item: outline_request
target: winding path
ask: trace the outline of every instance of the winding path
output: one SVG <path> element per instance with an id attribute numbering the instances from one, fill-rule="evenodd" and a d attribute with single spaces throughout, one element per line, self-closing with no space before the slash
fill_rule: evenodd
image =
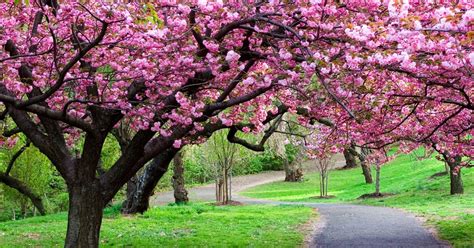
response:
<path id="1" fill-rule="evenodd" d="M 420 222 L 412 215 L 397 209 L 382 207 L 365 206 L 361 205 L 297 202 L 283 202 L 248 198 L 238 195 L 238 192 L 248 188 L 267 183 L 276 181 L 280 181 L 284 179 L 284 172 L 276 171 L 252 175 L 242 176 L 234 178 L 233 183 L 233 199 L 248 204 L 289 204 L 302 205 L 317 208 L 320 214 L 320 218 L 318 221 L 318 226 L 309 245 L 311 247 L 449 247 L 448 245 L 438 240 L 422 226 Z M 196 187 L 189 190 L 189 197 L 191 201 L 213 201 L 215 198 L 215 191 L 214 184 L 209 184 L 204 186 Z M 156 205 L 165 205 L 174 201 L 173 192 L 163 192 L 155 195 L 151 202 Z"/>

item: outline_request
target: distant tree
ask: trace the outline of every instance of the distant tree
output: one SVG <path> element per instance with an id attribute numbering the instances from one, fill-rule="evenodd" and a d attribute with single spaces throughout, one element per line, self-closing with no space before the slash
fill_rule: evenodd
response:
<path id="1" fill-rule="evenodd" d="M 186 189 L 185 188 L 184 171 L 183 156 L 184 156 L 183 151 L 179 151 L 174 157 L 173 162 L 173 172 L 172 183 L 174 191 L 174 193 L 175 203 L 180 204 L 186 203 L 189 201 L 188 197 L 188 193 Z"/>
<path id="2" fill-rule="evenodd" d="M 381 165 L 380 163 L 376 163 L 374 166 L 376 172 L 375 193 L 374 195 L 377 196 L 381 196 L 382 194 L 380 192 L 380 177 Z"/>
<path id="3" fill-rule="evenodd" d="M 343 153 L 345 160 L 346 163 L 344 167 L 342 168 L 345 169 L 356 168 L 357 166 L 356 156 L 352 153 L 351 153 L 350 149 L 355 149 L 355 148 L 352 144 L 350 148 L 348 148 L 344 149 Z"/>
<path id="4" fill-rule="evenodd" d="M 207 156 L 208 162 L 214 169 L 215 173 L 216 197 L 216 202 L 223 204 L 227 204 L 232 199 L 231 184 L 231 172 L 235 162 L 237 150 L 238 148 L 236 144 L 231 143 L 227 141 L 227 132 L 221 131 L 213 134 L 210 139 L 210 142 L 208 142 L 208 152 Z"/>
<path id="5" fill-rule="evenodd" d="M 370 184 L 374 183 L 373 182 L 372 175 L 370 167 L 370 165 L 367 161 L 367 157 L 371 152 L 371 150 L 365 147 L 361 148 L 361 152 L 356 151 L 356 149 L 352 146 L 346 149 L 353 155 L 357 157 L 360 161 L 361 168 L 362 170 L 362 174 L 364 175 L 365 183 Z"/>
<path id="6" fill-rule="evenodd" d="M 326 158 L 321 158 L 317 160 L 316 165 L 316 167 L 319 173 L 320 191 L 320 198 L 327 198 L 328 196 L 329 173 L 329 170 L 333 168 L 334 167 L 334 163 L 330 157 L 324 157 Z"/>

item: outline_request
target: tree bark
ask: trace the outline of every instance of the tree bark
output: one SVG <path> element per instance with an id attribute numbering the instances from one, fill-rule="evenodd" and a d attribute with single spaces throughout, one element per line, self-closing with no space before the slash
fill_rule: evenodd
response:
<path id="1" fill-rule="evenodd" d="M 287 158 L 284 158 L 285 177 L 285 181 L 288 182 L 297 182 L 302 180 L 303 176 L 303 174 L 301 168 L 296 164 L 298 163 L 290 163 Z"/>
<path id="2" fill-rule="evenodd" d="M 100 189 L 98 180 L 91 182 L 83 182 L 79 184 L 68 186 L 69 196 L 68 224 L 67 229 L 67 233 L 65 243 L 65 247 L 69 248 L 70 247 L 98 247 L 101 223 L 103 214 L 103 209 L 105 205 Z"/>
<path id="3" fill-rule="evenodd" d="M 12 188 L 13 188 L 30 199 L 34 206 L 37 208 L 41 215 L 45 215 L 46 213 L 45 209 L 43 205 L 41 197 L 40 197 L 36 194 L 25 184 L 21 181 L 11 176 L 9 176 L 4 173 L 0 173 L 0 182 L 1 182 Z"/>
<path id="4" fill-rule="evenodd" d="M 180 204 L 186 203 L 189 201 L 188 197 L 188 193 L 186 189 L 185 188 L 184 171 L 183 158 L 183 154 L 182 152 L 178 152 L 174 157 L 173 162 L 174 167 L 173 171 L 174 173 L 172 178 L 174 193 L 175 203 Z"/>
<path id="5" fill-rule="evenodd" d="M 346 165 L 342 168 L 345 169 L 356 168 L 357 166 L 356 158 L 355 157 L 349 150 L 350 149 L 344 149 L 343 153 L 346 163 Z"/>
<path id="6" fill-rule="evenodd" d="M 380 196 L 381 195 L 380 190 L 380 173 L 381 167 L 380 165 L 376 165 L 375 167 L 376 171 L 376 177 L 375 190 L 375 194 L 376 196 Z"/>
<path id="7" fill-rule="evenodd" d="M 461 175 L 461 170 L 460 163 L 462 158 L 459 156 L 457 156 L 453 159 L 447 159 L 447 162 L 450 168 L 450 193 L 451 195 L 458 194 L 463 194 L 464 192 L 463 183 Z"/>
<path id="8" fill-rule="evenodd" d="M 363 148 L 359 157 L 361 164 L 362 171 L 365 179 L 366 184 L 372 184 L 373 182 L 370 165 L 368 164 L 366 160 L 366 156 L 370 153 L 370 150 L 365 148 Z"/>
<path id="9" fill-rule="evenodd" d="M 159 181 L 166 172 L 168 168 L 169 164 L 175 155 L 179 151 L 176 149 L 170 149 L 156 157 L 147 165 L 142 174 L 141 174 L 134 179 L 129 181 L 127 185 L 127 196 L 125 201 L 123 202 L 121 211 L 125 214 L 131 214 L 142 213 L 146 211 L 149 207 L 149 199 L 153 194 L 154 189 Z"/>

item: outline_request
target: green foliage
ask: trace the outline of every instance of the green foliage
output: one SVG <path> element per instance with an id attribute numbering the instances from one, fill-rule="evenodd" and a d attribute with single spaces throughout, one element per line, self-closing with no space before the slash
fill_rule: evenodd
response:
<path id="1" fill-rule="evenodd" d="M 105 169 L 109 169 L 119 158 L 121 154 L 120 147 L 116 139 L 111 135 L 109 135 L 106 139 L 106 140 L 103 147 L 101 155 L 101 159 L 102 167 Z"/>
<path id="2" fill-rule="evenodd" d="M 299 206 L 232 206 L 218 207 L 206 205 L 169 206 L 154 208 L 148 211 L 144 215 L 126 216 L 115 215 L 115 206 L 105 210 L 105 217 L 101 231 L 101 247 L 257 247 L 296 247 L 302 244 L 304 235 L 298 231 L 298 226 L 307 222 L 313 213 L 311 208 Z M 65 213 L 61 213 L 42 217 L 29 218 L 24 220 L 0 223 L 0 247 L 51 247 L 62 246 L 66 229 L 67 217 Z"/>
<path id="3" fill-rule="evenodd" d="M 272 151 L 271 150 L 267 150 L 262 153 L 256 156 L 260 161 L 262 165 L 262 168 L 264 171 L 269 170 L 283 170 L 284 168 L 283 158 L 280 157 Z"/>
<path id="4" fill-rule="evenodd" d="M 438 229 L 441 237 L 449 241 L 456 247 L 469 247 L 474 245 L 474 191 L 474 168 L 462 170 L 465 191 L 465 195 L 449 195 L 449 176 L 430 178 L 433 174 L 444 170 L 443 163 L 433 158 L 418 161 L 414 155 L 403 155 L 381 168 L 381 192 L 396 193 L 391 197 L 361 200 L 356 199 L 361 195 L 374 192 L 374 185 L 364 183 L 364 179 L 359 168 L 348 170 L 338 170 L 330 172 L 330 186 L 327 193 L 336 196 L 336 198 L 321 200 L 313 199 L 319 192 L 318 174 L 314 173 L 305 175 L 306 181 L 299 183 L 291 183 L 279 182 L 258 186 L 242 193 L 246 196 L 284 201 L 296 201 L 315 202 L 319 201 L 330 202 L 346 202 L 402 208 L 423 216 L 427 217 L 428 221 Z"/>
<path id="5" fill-rule="evenodd" d="M 63 180 L 59 175 L 46 157 L 35 147 L 31 145 L 16 160 L 10 175 L 20 180 L 28 186 L 35 193 L 43 198 L 43 203 L 47 212 L 64 211 L 67 206 L 67 198 L 61 197 L 65 189 L 65 184 Z M 0 184 L 0 210 L 1 208 L 0 221 L 14 218 L 22 218 L 27 216 L 31 216 L 35 213 L 33 205 L 28 198 L 11 188 L 3 184 Z M 6 169 L 13 156 L 25 143 L 25 138 L 20 134 L 19 140 L 14 148 L 10 149 L 5 148 L 0 150 L 0 171 L 5 172 Z"/>
<path id="6" fill-rule="evenodd" d="M 184 171 L 185 183 L 187 186 L 198 185 L 208 183 L 215 180 L 215 169 L 211 162 L 216 156 L 214 148 L 209 145 L 209 141 L 203 144 L 188 146 L 185 149 L 184 161 L 185 173 Z M 279 157 L 271 148 L 267 147 L 264 152 L 254 152 L 239 145 L 235 145 L 236 150 L 234 164 L 232 170 L 232 175 L 235 176 L 253 174 L 269 170 L 283 170 L 283 158 Z M 160 181 L 157 186 L 158 192 L 171 189 L 172 164 L 167 172 Z M 294 160 L 297 153 L 297 147 L 290 144 L 286 146 L 286 152 L 290 162 Z M 258 138 L 251 134 L 240 134 L 239 137 L 252 142 L 257 142 Z M 222 132 L 223 137 L 227 136 L 225 131 Z M 222 138 L 219 142 L 228 142 Z"/>

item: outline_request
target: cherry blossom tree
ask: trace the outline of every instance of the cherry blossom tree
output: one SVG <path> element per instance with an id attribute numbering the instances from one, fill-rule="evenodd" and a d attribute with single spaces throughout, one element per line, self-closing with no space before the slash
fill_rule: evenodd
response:
<path id="1" fill-rule="evenodd" d="M 171 0 L 151 3 L 104 3 L 100 1 L 73 1 L 37 0 L 27 3 L 0 3 L 0 43 L 5 47 L 0 54 L 1 68 L 0 101 L 5 108 L 0 117 L 12 119 L 23 134 L 50 159 L 68 185 L 70 203 L 66 247 L 98 246 L 103 207 L 110 201 L 119 189 L 150 161 L 156 158 L 171 160 L 178 149 L 187 144 L 202 142 L 218 129 L 229 128 L 228 140 L 259 151 L 272 131 L 268 129 L 259 144 L 251 144 L 237 137 L 238 132 L 262 132 L 265 124 L 287 112 L 296 113 L 298 108 L 307 109 L 300 120 L 303 124 L 328 118 L 336 128 L 326 130 L 335 134 L 331 140 L 339 150 L 350 142 L 374 149 L 396 142 L 406 142 L 408 148 L 432 138 L 442 151 L 448 151 L 451 156 L 472 156 L 473 114 L 473 79 L 474 54 L 472 50 L 473 4 L 468 0 L 434 2 L 365 0 L 361 1 L 268 1 L 223 2 L 191 1 L 181 4 Z M 123 137 L 121 156 L 109 170 L 98 173 L 101 150 L 107 135 L 120 131 L 121 127 L 129 127 L 129 133 Z"/>

